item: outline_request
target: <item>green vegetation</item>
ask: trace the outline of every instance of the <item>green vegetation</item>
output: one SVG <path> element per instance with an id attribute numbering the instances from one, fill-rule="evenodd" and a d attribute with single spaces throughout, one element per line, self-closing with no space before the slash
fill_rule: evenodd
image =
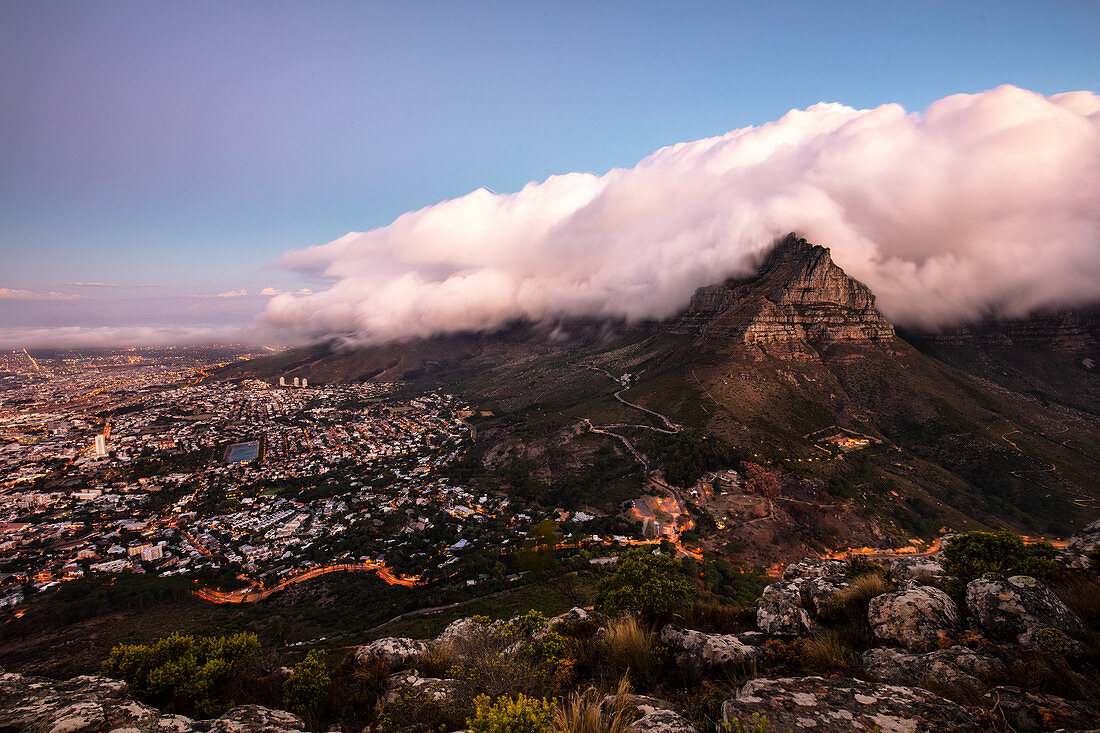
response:
<path id="1" fill-rule="evenodd" d="M 1050 576 L 1057 568 L 1055 561 L 1058 552 L 1048 542 L 1039 542 L 1031 545 L 1025 544 L 1023 538 L 1006 530 L 1002 530 L 995 533 L 983 532 L 973 532 L 951 538 L 944 548 L 944 569 L 964 583 L 991 572 L 1007 575 L 1028 575 L 1042 580 Z"/>
<path id="2" fill-rule="evenodd" d="M 102 674 L 127 681 L 135 694 L 171 711 L 209 716 L 225 711 L 241 691 L 241 682 L 245 672 L 253 663 L 261 645 L 255 634 L 245 633 L 224 637 L 196 637 L 175 633 L 151 645 L 118 645 L 102 666 Z"/>
<path id="3" fill-rule="evenodd" d="M 315 650 L 310 652 L 303 660 L 295 665 L 291 674 L 283 683 L 283 698 L 286 709 L 298 714 L 310 724 L 316 723 L 324 701 L 324 693 L 331 683 L 331 679 L 327 673 L 323 655 Z"/>
<path id="4" fill-rule="evenodd" d="M 529 698 L 522 694 L 515 698 L 502 698 L 494 702 L 487 696 L 482 695 L 475 698 L 475 714 L 468 722 L 469 729 L 474 733 L 554 733 L 554 705 L 548 701 Z"/>
<path id="5" fill-rule="evenodd" d="M 729 443 L 696 430 L 683 430 L 672 435 L 658 433 L 643 445 L 644 451 L 664 473 L 666 479 L 673 485 L 685 487 L 693 486 L 705 473 L 738 465 L 745 456 L 743 452 Z"/>
<path id="6" fill-rule="evenodd" d="M 690 601 L 697 592 L 683 574 L 681 566 L 668 554 L 646 548 L 633 548 L 622 556 L 612 574 L 600 583 L 596 604 L 600 609 L 610 614 L 630 613 L 652 621 L 667 617 Z"/>

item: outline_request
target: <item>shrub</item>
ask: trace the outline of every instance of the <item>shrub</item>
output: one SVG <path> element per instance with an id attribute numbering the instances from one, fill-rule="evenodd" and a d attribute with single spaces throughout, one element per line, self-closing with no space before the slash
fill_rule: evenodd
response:
<path id="1" fill-rule="evenodd" d="M 558 707 L 555 714 L 555 726 L 562 733 L 627 733 L 632 721 L 628 701 L 631 689 L 625 677 L 619 681 L 615 696 L 609 705 L 603 705 L 604 694 L 592 686 L 583 692 L 575 691 L 564 701 Z"/>
<path id="2" fill-rule="evenodd" d="M 322 654 L 314 650 L 294 666 L 291 675 L 285 680 L 283 690 L 284 704 L 288 710 L 302 716 L 311 726 L 319 723 L 318 716 L 324 705 L 325 693 L 331 682 L 324 663 Z"/>
<path id="3" fill-rule="evenodd" d="M 600 583 L 596 603 L 600 609 L 610 614 L 629 613 L 641 616 L 651 621 L 668 616 L 684 605 L 696 595 L 696 589 L 684 575 L 679 564 L 670 555 L 641 548 L 634 548 L 621 556 L 614 572 Z"/>
<path id="4" fill-rule="evenodd" d="M 468 720 L 468 727 L 474 733 L 554 733 L 554 706 L 548 701 L 529 698 L 522 694 L 515 698 L 501 698 L 494 703 L 487 695 L 478 696 L 475 700 L 475 715 Z"/>
<path id="5" fill-rule="evenodd" d="M 732 718 L 728 723 L 724 722 L 722 726 L 723 733 L 768 733 L 770 725 L 770 723 L 766 716 L 759 713 L 754 713 L 746 724 L 736 717 Z"/>
<path id="6" fill-rule="evenodd" d="M 632 679 L 644 688 L 648 688 L 654 681 L 661 662 L 661 657 L 655 635 L 634 618 L 629 616 L 610 621 L 604 643 L 607 655 L 607 662 L 615 676 Z"/>
<path id="7" fill-rule="evenodd" d="M 121 644 L 114 647 L 102 667 L 103 675 L 124 679 L 137 697 L 162 707 L 178 712 L 214 715 L 227 709 L 245 671 L 250 666 L 260 646 L 257 636 L 251 632 L 222 637 L 197 637 L 174 633 L 149 645 L 135 645 Z"/>
<path id="8" fill-rule="evenodd" d="M 973 532 L 953 537 L 943 550 L 945 571 L 963 581 L 968 582 L 986 573 L 993 572 L 1008 575 L 1027 575 L 1043 580 L 1050 576 L 1057 568 L 1055 548 L 1045 541 L 1027 546 L 1021 537 L 1006 530 L 1002 530 L 995 533 L 983 532 Z"/>
<path id="9" fill-rule="evenodd" d="M 881 574 L 883 570 L 882 566 L 875 562 L 871 561 L 859 556 L 855 556 L 848 560 L 843 572 L 848 578 L 857 578 L 862 576 L 876 573 Z"/>

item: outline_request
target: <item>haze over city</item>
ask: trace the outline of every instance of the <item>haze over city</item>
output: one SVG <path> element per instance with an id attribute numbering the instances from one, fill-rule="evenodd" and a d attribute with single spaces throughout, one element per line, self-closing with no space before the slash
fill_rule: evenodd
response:
<path id="1" fill-rule="evenodd" d="M 6 346 L 118 345 L 236 340 L 285 345 L 330 338 L 367 343 L 582 314 L 633 319 L 667 317 L 684 308 L 694 288 L 750 270 L 773 237 L 794 229 L 831 247 L 838 263 L 874 289 L 885 315 L 903 325 L 934 327 L 980 317 L 1095 302 L 1100 295 L 1100 113 L 1096 3 L 1070 3 L 1051 9 L 1028 3 L 878 7 L 800 3 L 769 9 L 723 4 L 564 4 L 541 8 L 485 3 L 467 6 L 331 5 L 323 11 L 287 4 L 8 4 L 0 12 L 0 241 L 6 264 L 0 284 L 0 341 Z"/>

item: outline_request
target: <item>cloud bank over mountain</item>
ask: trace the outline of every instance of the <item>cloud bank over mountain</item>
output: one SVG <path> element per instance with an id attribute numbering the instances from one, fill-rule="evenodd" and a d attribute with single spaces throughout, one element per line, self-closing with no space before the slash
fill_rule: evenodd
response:
<path id="1" fill-rule="evenodd" d="M 339 338 L 351 344 L 367 344 L 457 331 L 491 329 L 516 318 L 544 320 L 573 316 L 664 318 L 684 309 L 694 289 L 730 276 L 747 274 L 774 238 L 792 230 L 832 249 L 836 263 L 872 288 L 885 315 L 899 325 L 935 327 L 990 315 L 1019 316 L 1038 309 L 1100 300 L 1100 96 L 1080 91 L 1046 97 L 1008 85 L 979 94 L 950 96 L 915 114 L 891 103 L 867 111 L 826 103 L 790 112 L 777 121 L 659 150 L 633 167 L 602 174 L 572 173 L 529 184 L 517 193 L 497 194 L 484 189 L 402 216 L 387 226 L 284 255 L 282 267 L 332 280 L 330 289 L 306 295 L 280 294 L 269 302 L 262 320 L 301 339 Z"/>

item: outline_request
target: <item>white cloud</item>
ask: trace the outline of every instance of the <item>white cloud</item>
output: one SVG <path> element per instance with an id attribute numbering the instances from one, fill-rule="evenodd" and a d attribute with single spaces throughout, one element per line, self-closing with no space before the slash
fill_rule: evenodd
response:
<path id="1" fill-rule="evenodd" d="M 64 301 L 79 300 L 85 297 L 73 294 L 67 294 L 53 291 L 45 292 L 35 292 L 22 289 L 0 288 L 0 299 L 17 300 L 37 300 Z"/>
<path id="2" fill-rule="evenodd" d="M 669 317 L 684 308 L 696 287 L 749 271 L 757 255 L 777 236 L 793 230 L 832 249 L 835 261 L 874 290 L 884 313 L 900 325 L 936 326 L 996 313 L 1007 315 L 1100 299 L 1100 97 L 1085 91 L 1048 97 L 1008 86 L 979 94 L 947 96 L 919 115 L 892 104 L 864 111 L 829 103 L 792 111 L 776 122 L 659 150 L 631 169 L 615 169 L 602 176 L 580 173 L 556 176 L 508 195 L 482 190 L 404 215 L 385 227 L 285 255 L 282 266 L 334 280 L 329 290 L 310 294 L 275 294 L 262 319 L 301 338 L 339 337 L 356 344 L 498 327 L 517 317 L 539 320 L 564 316 Z"/>
<path id="3" fill-rule="evenodd" d="M 247 290 L 243 289 L 237 291 L 232 290 L 216 294 L 218 298 L 230 298 L 243 297 L 248 295 Z"/>

